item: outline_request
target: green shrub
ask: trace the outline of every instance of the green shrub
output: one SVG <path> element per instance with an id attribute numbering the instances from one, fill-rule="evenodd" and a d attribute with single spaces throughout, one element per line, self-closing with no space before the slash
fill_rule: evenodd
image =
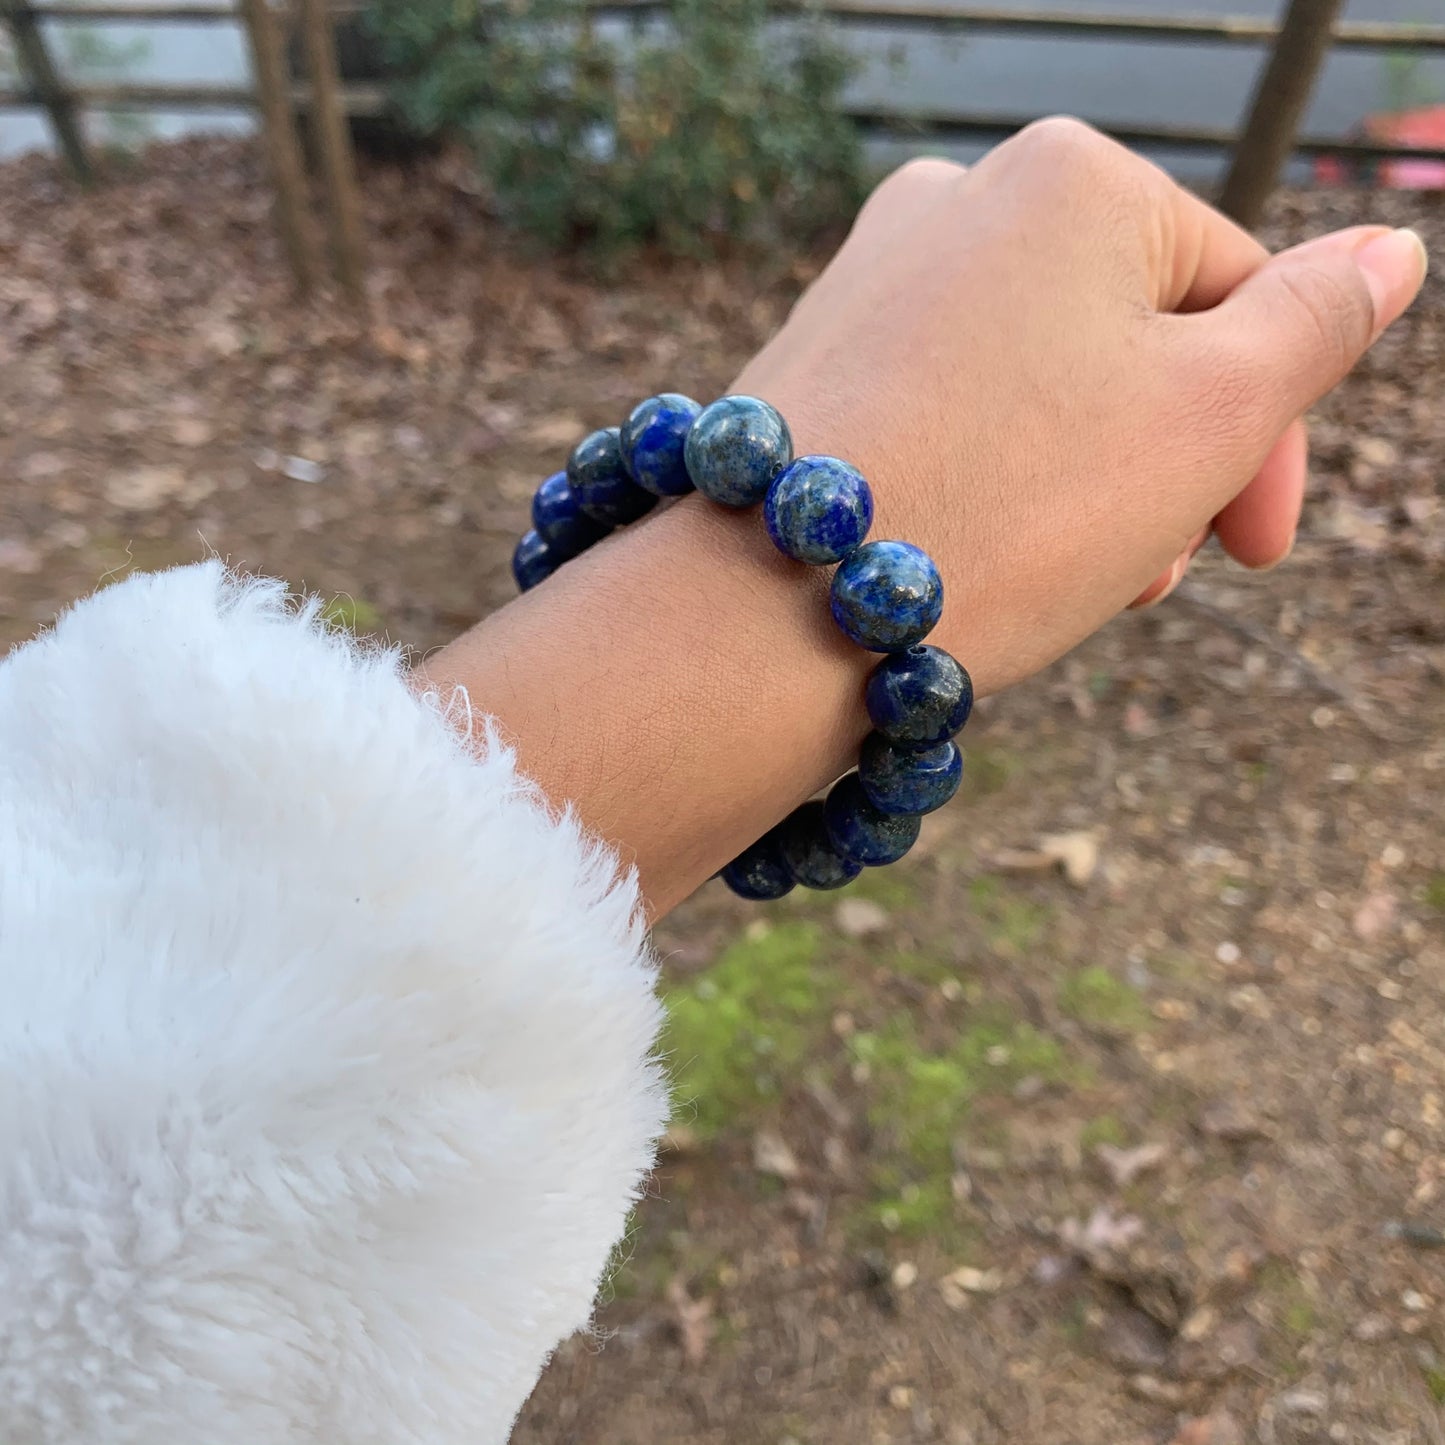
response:
<path id="1" fill-rule="evenodd" d="M 765 0 L 674 0 L 667 26 L 638 29 L 618 44 L 598 34 L 584 0 L 539 0 L 503 5 L 494 0 L 372 0 L 369 23 L 395 76 L 394 95 L 407 122 L 423 135 L 464 137 L 503 217 L 553 246 L 588 244 L 611 250 L 655 242 L 678 254 L 711 250 L 726 238 L 754 245 L 817 233 L 847 217 L 862 195 L 863 167 L 857 130 L 840 112 L 840 93 L 850 70 L 848 58 L 812 19 L 770 24 Z"/>

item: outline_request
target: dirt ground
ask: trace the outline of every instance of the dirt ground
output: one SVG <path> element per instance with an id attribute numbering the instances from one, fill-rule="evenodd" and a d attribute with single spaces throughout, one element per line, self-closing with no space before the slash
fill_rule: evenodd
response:
<path id="1" fill-rule="evenodd" d="M 676 1023 L 669 1043 L 683 1101 L 671 1148 L 608 1289 L 596 1336 L 564 1346 L 523 1417 L 523 1445 L 884 1445 L 1200 1445 L 1445 1442 L 1445 355 L 1445 282 L 1436 277 L 1414 313 L 1316 418 L 1312 496 L 1295 556 L 1271 576 L 1245 576 L 1209 555 L 1176 601 L 1121 621 L 1031 685 L 984 705 L 970 729 L 965 797 L 928 825 L 917 856 L 846 890 L 751 909 L 710 887 L 658 929 Z M 339 621 L 427 648 L 510 596 L 506 560 L 535 484 L 577 436 L 663 385 L 710 397 L 779 321 L 817 258 L 777 268 L 636 266 L 607 284 L 499 248 L 463 179 L 445 160 L 365 175 L 374 266 L 371 320 L 288 297 L 252 150 L 230 142 L 159 147 L 96 197 L 77 198 L 40 159 L 0 169 L 0 644 L 18 642 L 98 582 L 212 552 L 335 597 Z M 1269 233 L 1277 244 L 1365 216 L 1417 224 L 1445 257 L 1441 199 L 1339 192 L 1281 197 Z"/>

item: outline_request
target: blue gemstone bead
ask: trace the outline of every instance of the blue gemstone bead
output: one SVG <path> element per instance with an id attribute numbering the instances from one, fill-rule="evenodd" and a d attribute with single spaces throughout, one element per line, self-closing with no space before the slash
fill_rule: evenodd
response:
<path id="1" fill-rule="evenodd" d="M 771 540 L 784 554 L 811 565 L 828 565 L 842 560 L 856 550 L 866 536 L 873 518 L 873 500 L 866 480 L 856 468 L 838 459 L 824 456 L 804 456 L 791 463 L 771 483 L 764 502 L 764 518 Z"/>
<path id="2" fill-rule="evenodd" d="M 890 655 L 878 664 L 868 681 L 866 691 L 867 710 L 874 727 L 895 745 L 906 748 L 929 747 L 954 737 L 968 721 L 974 702 L 973 683 L 966 669 L 942 648 L 919 645 Z"/>
<path id="3" fill-rule="evenodd" d="M 827 890 L 843 886 L 861 872 L 862 864 L 842 856 L 828 837 L 822 801 L 811 801 L 794 810 L 779 827 L 782 856 L 791 874 L 797 882 L 810 889 Z"/>
<path id="4" fill-rule="evenodd" d="M 782 855 L 779 830 L 775 828 L 740 854 L 720 871 L 722 879 L 735 894 L 750 900 L 763 901 L 781 898 L 795 886 L 795 880 Z"/>
<path id="5" fill-rule="evenodd" d="M 774 477 L 792 460 L 792 438 L 785 421 L 770 404 L 749 396 L 727 396 L 705 407 L 689 429 L 684 451 L 686 468 L 697 490 L 715 502 L 735 508 L 747 507 L 762 501 Z"/>
<path id="6" fill-rule="evenodd" d="M 896 861 L 905 855 L 919 836 L 921 821 L 918 816 L 909 814 L 887 814 L 876 808 L 867 798 L 857 774 L 850 773 L 838 782 L 829 793 L 824 806 L 826 826 L 830 840 L 841 855 L 865 866 L 882 866 Z"/>
<path id="7" fill-rule="evenodd" d="M 687 471 L 684 456 L 686 439 L 691 426 L 702 410 L 699 403 L 681 394 L 664 393 L 642 401 L 632 412 L 620 430 L 620 445 L 624 463 L 632 479 L 648 492 L 663 496 L 681 495 L 693 490 L 693 483 Z"/>
<path id="8" fill-rule="evenodd" d="M 534 495 L 531 512 L 534 528 L 561 561 L 571 560 L 606 535 L 608 528 L 585 514 L 581 509 L 579 495 L 570 487 L 565 471 L 555 473 L 543 482 Z"/>
<path id="9" fill-rule="evenodd" d="M 858 773 L 862 788 L 869 801 L 882 812 L 892 814 L 925 814 L 943 806 L 957 793 L 962 773 L 962 755 L 951 740 L 922 750 L 898 748 L 876 731 L 866 738 L 860 753 Z"/>
<path id="10" fill-rule="evenodd" d="M 563 560 L 555 555 L 546 541 L 534 530 L 528 530 L 520 539 L 514 551 L 512 562 L 513 575 L 520 590 L 526 592 L 552 574 Z"/>
<path id="11" fill-rule="evenodd" d="M 911 544 L 897 541 L 876 541 L 863 544 L 841 563 L 832 580 L 831 608 L 835 621 L 847 637 L 864 648 L 882 652 L 901 651 L 921 641 L 939 620 L 943 604 L 943 586 L 938 570 L 926 553 Z"/>
<path id="12" fill-rule="evenodd" d="M 594 432 L 578 443 L 568 459 L 566 470 L 567 480 L 577 494 L 582 511 L 595 521 L 611 526 L 620 526 L 638 519 L 656 505 L 657 497 L 638 486 L 627 473 L 621 454 L 619 429 L 614 427 Z"/>

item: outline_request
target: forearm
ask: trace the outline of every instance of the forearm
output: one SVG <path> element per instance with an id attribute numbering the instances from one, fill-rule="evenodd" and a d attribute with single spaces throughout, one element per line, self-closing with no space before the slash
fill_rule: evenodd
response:
<path id="1" fill-rule="evenodd" d="M 786 561 L 773 551 L 757 515 L 731 514 L 691 498 L 604 543 L 428 660 L 424 675 L 432 685 L 465 687 L 474 709 L 494 716 L 517 749 L 521 765 L 556 805 L 573 804 L 587 825 L 636 865 L 651 915 L 665 913 L 793 806 L 846 770 L 868 725 L 861 696 L 870 658 L 839 636 L 828 613 L 826 575 Z"/>

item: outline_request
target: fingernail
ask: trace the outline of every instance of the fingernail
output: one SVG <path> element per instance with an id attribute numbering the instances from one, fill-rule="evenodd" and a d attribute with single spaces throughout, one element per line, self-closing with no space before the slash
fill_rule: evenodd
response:
<path id="1" fill-rule="evenodd" d="M 1400 228 L 1369 240 L 1354 253 L 1354 259 L 1364 277 L 1373 303 L 1376 335 L 1401 315 L 1420 289 L 1428 269 L 1428 255 L 1423 239 L 1414 229 Z"/>

